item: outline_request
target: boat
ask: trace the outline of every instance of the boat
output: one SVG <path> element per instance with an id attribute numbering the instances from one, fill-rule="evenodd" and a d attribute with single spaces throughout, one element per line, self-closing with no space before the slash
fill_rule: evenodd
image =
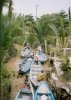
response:
<path id="1" fill-rule="evenodd" d="M 41 63 L 48 61 L 47 60 L 47 55 L 42 51 L 36 51 L 36 55 L 38 55 L 38 58 Z"/>
<path id="2" fill-rule="evenodd" d="M 30 80 L 29 81 L 30 87 L 32 92 L 33 100 L 34 100 L 34 88 Z"/>
<path id="3" fill-rule="evenodd" d="M 38 86 L 40 82 L 37 81 L 37 77 L 39 73 L 43 70 L 41 63 L 39 61 L 39 64 L 37 66 L 34 62 L 30 70 L 30 80 L 35 87 L 37 87 Z"/>
<path id="4" fill-rule="evenodd" d="M 31 49 L 26 48 L 22 50 L 20 54 L 20 55 L 23 59 L 23 57 L 28 57 L 31 51 Z"/>
<path id="5" fill-rule="evenodd" d="M 21 70 L 23 74 L 27 73 L 30 69 L 31 68 L 34 61 L 34 59 L 30 57 L 25 58 L 24 61 L 18 66 L 21 66 Z"/>
<path id="6" fill-rule="evenodd" d="M 21 89 L 17 94 L 15 100 L 33 100 L 33 97 L 31 89 L 27 87 L 25 87 Z"/>
<path id="7" fill-rule="evenodd" d="M 48 85 L 48 84 L 43 81 L 44 82 L 41 82 L 37 89 L 35 93 L 34 100 L 55 100 L 54 96 Z"/>

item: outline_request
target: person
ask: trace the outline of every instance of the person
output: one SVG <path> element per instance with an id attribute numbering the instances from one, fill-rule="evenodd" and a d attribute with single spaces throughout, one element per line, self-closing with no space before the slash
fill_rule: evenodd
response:
<path id="1" fill-rule="evenodd" d="M 37 76 L 37 81 L 43 81 L 44 80 L 44 76 L 43 69 Z"/>
<path id="2" fill-rule="evenodd" d="M 38 55 L 42 55 L 41 54 L 43 51 L 41 46 L 38 46 L 37 51 L 38 51 Z"/>
<path id="3" fill-rule="evenodd" d="M 26 49 L 30 49 L 30 44 L 28 43 L 26 43 L 23 50 L 24 52 Z"/>
<path id="4" fill-rule="evenodd" d="M 43 51 L 42 50 L 41 46 L 38 46 L 37 50 L 39 51 Z"/>
<path id="5" fill-rule="evenodd" d="M 38 55 L 35 55 L 34 60 L 35 60 L 35 64 L 38 65 L 39 63 L 39 59 Z"/>
<path id="6" fill-rule="evenodd" d="M 30 44 L 28 42 L 26 46 L 29 50 L 30 48 Z"/>
<path id="7" fill-rule="evenodd" d="M 22 68 L 22 67 L 20 63 L 19 68 L 17 79 L 20 75 L 21 77 L 23 75 Z"/>
<path id="8" fill-rule="evenodd" d="M 30 57 L 33 58 L 34 58 L 34 52 L 33 50 L 30 54 Z"/>

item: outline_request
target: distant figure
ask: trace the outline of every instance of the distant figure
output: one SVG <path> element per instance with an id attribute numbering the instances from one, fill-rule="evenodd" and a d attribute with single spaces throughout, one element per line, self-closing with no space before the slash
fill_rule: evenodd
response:
<path id="1" fill-rule="evenodd" d="M 44 74 L 42 70 L 37 76 L 37 80 L 39 81 L 43 81 L 44 79 Z"/>
<path id="2" fill-rule="evenodd" d="M 27 45 L 26 45 L 29 50 L 30 48 L 30 44 L 28 42 Z"/>
<path id="3" fill-rule="evenodd" d="M 22 67 L 20 63 L 19 68 L 18 74 L 17 79 L 18 77 L 23 75 Z"/>
<path id="4" fill-rule="evenodd" d="M 35 55 L 34 60 L 35 60 L 35 64 L 38 65 L 39 63 L 39 59 L 38 55 Z"/>
<path id="5" fill-rule="evenodd" d="M 24 48 L 23 52 L 24 51 L 27 49 L 30 49 L 30 44 L 29 43 L 25 43 Z"/>
<path id="6" fill-rule="evenodd" d="M 38 51 L 38 55 L 42 55 L 41 54 L 43 51 L 42 47 L 40 46 L 38 46 L 37 51 Z"/>
<path id="7" fill-rule="evenodd" d="M 26 45 L 26 48 L 30 49 L 30 44 L 28 42 Z"/>
<path id="8" fill-rule="evenodd" d="M 40 46 L 38 46 L 37 50 L 40 51 L 42 51 L 42 47 Z"/>
<path id="9" fill-rule="evenodd" d="M 45 48 L 44 44 L 41 44 L 41 47 L 44 53 L 45 50 Z"/>
<path id="10" fill-rule="evenodd" d="M 33 58 L 34 58 L 34 52 L 33 50 L 30 54 L 30 57 Z"/>

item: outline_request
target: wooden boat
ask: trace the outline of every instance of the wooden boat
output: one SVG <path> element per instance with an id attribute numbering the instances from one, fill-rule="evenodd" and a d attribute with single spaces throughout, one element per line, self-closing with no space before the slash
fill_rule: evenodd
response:
<path id="1" fill-rule="evenodd" d="M 20 64 L 22 73 L 24 74 L 28 72 L 32 66 L 33 62 L 34 64 L 34 59 L 30 57 L 26 58 L 25 58 L 23 62 Z"/>
<path id="2" fill-rule="evenodd" d="M 39 61 L 39 64 L 37 65 L 34 63 L 31 68 L 30 71 L 30 79 L 33 85 L 36 87 L 38 86 L 40 82 L 37 81 L 37 75 L 43 70 L 42 67 L 41 63 Z"/>
<path id="3" fill-rule="evenodd" d="M 54 96 L 49 87 L 48 84 L 44 83 L 46 82 L 41 82 L 35 93 L 34 100 L 55 100 Z"/>
<path id="4" fill-rule="evenodd" d="M 30 54 L 31 50 L 31 49 L 26 48 L 22 50 L 20 54 L 21 57 L 26 57 Z"/>
<path id="5" fill-rule="evenodd" d="M 22 88 L 17 94 L 15 100 L 33 100 L 33 98 L 32 93 L 30 88 L 26 87 L 27 88 Z"/>
<path id="6" fill-rule="evenodd" d="M 40 51 L 38 51 L 37 50 L 36 55 L 38 55 L 38 58 L 40 62 L 46 62 L 47 60 L 47 56 L 44 52 Z"/>
<path id="7" fill-rule="evenodd" d="M 34 88 L 30 80 L 29 79 L 30 83 L 30 87 L 32 92 L 33 100 L 34 100 Z"/>

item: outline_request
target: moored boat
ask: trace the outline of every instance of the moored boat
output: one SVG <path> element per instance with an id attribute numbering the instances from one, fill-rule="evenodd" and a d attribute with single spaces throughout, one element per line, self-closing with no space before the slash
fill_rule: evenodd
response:
<path id="1" fill-rule="evenodd" d="M 43 82 L 41 82 L 37 89 L 35 93 L 34 100 L 55 100 L 54 96 L 47 83 Z"/>
<path id="2" fill-rule="evenodd" d="M 26 87 L 24 88 L 22 88 L 17 94 L 15 100 L 33 100 L 32 92 L 31 92 L 30 88 Z"/>
<path id="3" fill-rule="evenodd" d="M 25 49 L 21 51 L 20 56 L 23 57 L 28 57 L 31 51 L 31 49 L 25 48 Z"/>
<path id="4" fill-rule="evenodd" d="M 23 74 L 28 72 L 32 66 L 32 65 L 34 61 L 34 59 L 30 57 L 26 58 L 24 60 L 19 66 L 21 69 L 18 70 L 22 70 L 21 71 Z"/>
<path id="5" fill-rule="evenodd" d="M 34 63 L 31 68 L 30 71 L 30 79 L 32 83 L 35 87 L 39 85 L 39 83 L 40 83 L 37 79 L 38 74 L 41 73 L 41 72 L 43 69 L 41 64 L 40 61 L 38 65 L 37 65 Z"/>
<path id="6" fill-rule="evenodd" d="M 47 55 L 42 51 L 36 51 L 36 55 L 38 55 L 38 58 L 41 63 L 48 61 L 47 60 Z"/>

